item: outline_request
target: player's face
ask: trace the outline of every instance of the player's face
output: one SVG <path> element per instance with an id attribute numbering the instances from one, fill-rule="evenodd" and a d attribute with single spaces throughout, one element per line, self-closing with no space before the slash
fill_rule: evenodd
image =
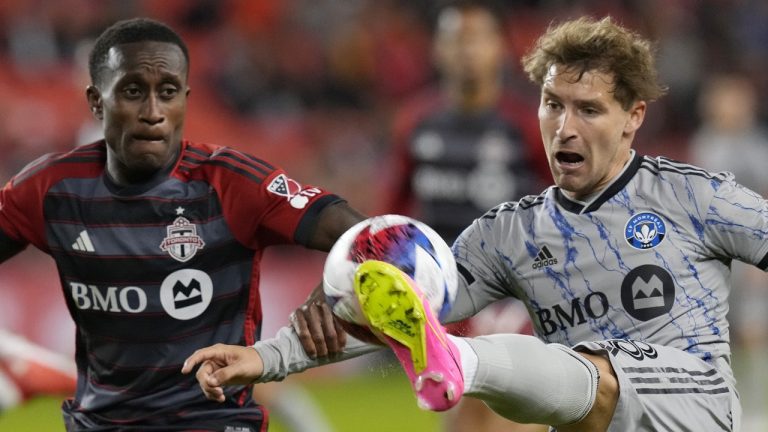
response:
<path id="1" fill-rule="evenodd" d="M 108 147 L 108 168 L 111 175 L 118 181 L 142 180 L 167 164 L 174 158 L 180 145 L 189 89 L 187 85 L 187 64 L 183 53 L 179 47 L 170 43 L 146 41 L 119 45 L 110 49 L 108 60 L 97 84 L 88 88 L 87 93 L 89 103 L 96 117 L 102 121 L 104 134 Z"/>
<path id="2" fill-rule="evenodd" d="M 613 95 L 614 83 L 613 75 L 593 70 L 587 71 L 580 78 L 578 71 L 554 64 L 548 72 L 543 83 L 539 112 L 540 128 L 551 171 L 556 184 L 573 198 L 581 199 L 603 188 L 618 174 L 629 159 L 632 140 L 644 117 L 646 102 L 637 101 L 626 111 Z"/>
<path id="3" fill-rule="evenodd" d="M 459 10 L 455 9 L 446 9 L 439 18 L 435 41 L 435 56 L 437 65 L 446 79 L 455 80 L 464 85 L 475 85 L 486 80 L 497 80 L 504 53 L 502 37 L 496 21 L 486 10 L 478 9 Z"/>

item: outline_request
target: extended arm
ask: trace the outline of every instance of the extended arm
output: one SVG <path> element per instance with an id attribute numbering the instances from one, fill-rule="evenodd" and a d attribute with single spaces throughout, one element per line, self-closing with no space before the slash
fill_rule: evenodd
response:
<path id="1" fill-rule="evenodd" d="M 253 347 L 247 347 L 219 344 L 198 350 L 185 362 L 182 372 L 189 373 L 199 364 L 196 376 L 204 393 L 209 399 L 223 401 L 225 397 L 221 386 L 280 380 L 289 374 L 300 372 L 309 368 L 354 357 L 378 349 L 350 338 L 348 344 L 345 334 L 334 318 L 324 299 L 321 283 L 310 295 L 304 304 L 291 315 L 292 327 L 283 327 L 275 338 L 257 342 Z M 315 250 L 329 251 L 338 238 L 348 229 L 366 217 L 352 208 L 345 202 L 338 202 L 323 209 L 307 246 Z M 328 357 L 329 352 L 335 354 L 332 359 Z"/>
<path id="2" fill-rule="evenodd" d="M 342 350 L 336 356 L 321 358 L 311 358 L 307 355 L 297 334 L 291 327 L 282 327 L 274 338 L 257 342 L 252 348 L 258 353 L 262 361 L 263 369 L 260 377 L 254 377 L 254 382 L 266 382 L 283 380 L 286 376 L 312 368 L 349 359 L 384 348 L 384 345 L 372 345 L 358 340 L 350 336 Z"/>
<path id="3" fill-rule="evenodd" d="M 310 358 L 305 352 L 297 334 L 289 327 L 283 327 L 274 338 L 258 342 L 252 347 L 218 344 L 195 351 L 184 363 L 182 373 L 189 373 L 200 363 L 196 377 L 204 394 L 211 400 L 224 401 L 223 386 L 283 380 L 289 374 L 301 372 L 307 369 L 356 357 L 383 348 L 383 346 L 366 344 L 350 337 L 340 353 L 332 358 Z"/>

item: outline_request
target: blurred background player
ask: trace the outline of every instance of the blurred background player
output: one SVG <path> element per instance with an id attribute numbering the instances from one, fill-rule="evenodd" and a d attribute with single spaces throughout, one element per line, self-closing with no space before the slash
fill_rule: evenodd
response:
<path id="1" fill-rule="evenodd" d="M 495 205 L 538 191 L 549 180 L 549 170 L 539 140 L 534 108 L 521 105 L 522 98 L 507 85 L 511 68 L 505 43 L 505 14 L 491 1 L 452 1 L 439 8 L 434 21 L 432 57 L 439 81 L 405 103 L 396 115 L 393 136 L 392 186 L 385 212 L 411 215 L 431 226 L 450 244 L 476 218 Z M 488 308 L 470 320 L 450 326 L 452 332 L 457 334 L 530 333 L 531 327 L 525 308 L 516 300 L 504 300 Z M 515 424 L 494 413 L 478 400 L 465 397 L 457 408 L 446 413 L 445 430 L 452 432 L 471 431 L 506 431 L 543 430 L 541 426 Z"/>
<path id="2" fill-rule="evenodd" d="M 268 419 L 265 410 L 252 399 L 250 385 L 236 390 L 236 401 L 224 408 L 204 403 L 176 372 L 174 363 L 195 348 L 216 340 L 247 344 L 260 337 L 262 318 L 259 265 L 265 247 L 277 244 L 298 245 L 327 252 L 337 237 L 362 217 L 338 197 L 316 188 L 301 185 L 281 170 L 257 158 L 224 147 L 198 144 L 183 139 L 189 86 L 189 53 L 185 42 L 173 29 L 156 20 L 137 18 L 118 21 L 102 32 L 89 55 L 90 84 L 85 93 L 89 109 L 102 126 L 104 139 L 66 152 L 50 153 L 27 166 L 0 190 L 0 263 L 8 260 L 31 244 L 55 258 L 63 295 L 77 329 L 77 388 L 74 396 L 61 406 L 67 431 L 112 428 L 128 430 L 166 429 L 267 430 Z"/>
<path id="3" fill-rule="evenodd" d="M 411 215 L 429 224 L 450 244 L 462 230 L 491 206 L 535 191 L 545 184 L 549 174 L 539 140 L 535 117 L 505 83 L 509 70 L 504 42 L 502 14 L 491 7 L 491 3 L 475 1 L 458 1 L 440 10 L 435 25 L 433 41 L 433 59 L 439 79 L 435 85 L 405 103 L 396 115 L 393 136 L 392 186 L 386 210 L 393 213 Z"/>
<path id="4" fill-rule="evenodd" d="M 43 395 L 51 395 L 72 396 L 76 390 L 77 378 L 76 364 L 71 359 L 36 344 L 19 335 L 0 328 L 0 412 L 14 407 L 32 398 Z"/>
<path id="5" fill-rule="evenodd" d="M 722 72 L 713 74 L 704 81 L 699 98 L 698 109 L 700 124 L 690 140 L 689 159 L 693 163 L 714 171 L 732 171 L 738 182 L 763 196 L 768 196 L 768 171 L 765 166 L 768 159 L 768 130 L 759 118 L 758 107 L 758 93 L 755 84 L 748 76 L 738 72 Z M 763 271 L 735 260 L 732 266 L 732 276 L 734 287 L 729 317 L 733 326 L 734 344 L 740 348 L 735 357 L 741 366 L 734 370 L 740 386 L 740 394 L 743 402 L 745 431 L 768 431 L 768 416 L 765 409 L 768 404 L 768 353 L 765 348 L 768 341 L 768 318 L 765 312 L 765 306 L 768 302 L 768 279 Z"/>

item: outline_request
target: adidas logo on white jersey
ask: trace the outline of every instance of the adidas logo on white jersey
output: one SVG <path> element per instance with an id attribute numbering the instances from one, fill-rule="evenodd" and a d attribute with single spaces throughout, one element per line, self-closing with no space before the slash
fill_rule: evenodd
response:
<path id="1" fill-rule="evenodd" d="M 533 269 L 537 269 L 557 264 L 558 260 L 555 258 L 553 256 L 546 245 L 542 246 L 537 255 L 532 266 Z"/>
<path id="2" fill-rule="evenodd" d="M 87 231 L 83 229 L 79 234 L 76 240 L 72 245 L 72 248 L 77 251 L 86 252 L 95 252 L 95 249 Z"/>

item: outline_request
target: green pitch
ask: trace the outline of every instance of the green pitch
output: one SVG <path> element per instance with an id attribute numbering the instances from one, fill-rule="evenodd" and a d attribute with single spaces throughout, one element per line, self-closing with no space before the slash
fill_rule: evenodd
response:
<path id="1" fill-rule="evenodd" d="M 440 430 L 440 415 L 418 409 L 407 380 L 402 373 L 391 372 L 386 376 L 372 373 L 360 375 L 353 378 L 315 378 L 305 381 L 306 386 L 338 432 L 388 432 L 395 431 L 434 432 Z M 29 402 L 22 407 L 0 414 L 0 431 L 25 431 L 58 432 L 64 431 L 60 413 L 60 399 L 52 398 L 41 398 Z M 277 418 L 272 418 L 270 432 L 290 432 L 282 426 Z"/>

